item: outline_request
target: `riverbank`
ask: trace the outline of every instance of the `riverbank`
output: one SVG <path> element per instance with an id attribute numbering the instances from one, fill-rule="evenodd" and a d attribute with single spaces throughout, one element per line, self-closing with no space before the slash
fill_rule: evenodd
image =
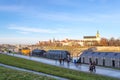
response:
<path id="1" fill-rule="evenodd" d="M 23 59 L 24 58 L 19 58 L 11 56 L 7 56 L 7 55 L 0 54 L 0 62 L 6 64 L 18 67 L 27 69 L 39 72 L 41 72 L 57 76 L 63 77 L 74 80 L 87 80 L 91 79 L 92 80 L 97 80 L 95 79 L 100 80 L 118 80 L 115 78 L 113 78 L 99 75 L 95 74 L 88 73 L 75 70 L 73 70 L 69 69 L 56 66 L 54 66 L 42 63 L 29 60 Z"/>

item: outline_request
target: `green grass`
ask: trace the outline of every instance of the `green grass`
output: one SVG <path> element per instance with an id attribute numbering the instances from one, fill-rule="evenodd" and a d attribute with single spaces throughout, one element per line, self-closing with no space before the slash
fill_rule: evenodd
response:
<path id="1" fill-rule="evenodd" d="M 39 72 L 41 72 L 54 75 L 62 77 L 68 78 L 72 80 L 117 80 L 117 79 L 109 77 L 99 75 L 88 73 L 78 71 L 74 70 L 67 69 L 63 68 L 50 65 L 46 64 L 45 64 L 38 62 L 33 61 L 24 59 L 11 56 L 0 54 L 0 63 L 6 64 L 18 67 L 27 69 L 32 70 Z"/>
<path id="2" fill-rule="evenodd" d="M 56 80 L 45 76 L 41 76 L 30 73 L 19 71 L 6 68 L 2 67 L 0 67 L 0 80 Z"/>

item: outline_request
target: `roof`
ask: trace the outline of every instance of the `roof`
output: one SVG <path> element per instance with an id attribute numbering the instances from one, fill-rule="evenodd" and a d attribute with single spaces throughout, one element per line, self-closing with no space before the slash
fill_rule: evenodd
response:
<path id="1" fill-rule="evenodd" d="M 96 38 L 96 36 L 84 36 L 84 38 Z"/>
<path id="2" fill-rule="evenodd" d="M 88 51 L 84 51 L 80 56 L 90 57 L 94 57 L 103 58 L 103 57 L 108 58 L 115 58 L 120 59 L 120 53 L 112 52 L 96 52 Z"/>
<path id="3" fill-rule="evenodd" d="M 35 49 L 31 52 L 45 52 L 45 50 Z"/>
<path id="4" fill-rule="evenodd" d="M 50 50 L 46 53 L 50 53 L 61 54 L 70 54 L 68 51 L 64 50 Z"/>
<path id="5" fill-rule="evenodd" d="M 31 50 L 27 47 L 23 48 L 21 49 L 23 50 Z"/>

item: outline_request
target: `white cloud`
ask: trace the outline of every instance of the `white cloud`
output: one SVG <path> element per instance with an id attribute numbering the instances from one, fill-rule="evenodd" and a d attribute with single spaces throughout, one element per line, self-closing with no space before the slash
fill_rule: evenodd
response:
<path id="1" fill-rule="evenodd" d="M 105 14 L 101 13 L 96 13 L 82 14 L 74 14 L 60 13 L 52 13 L 54 14 L 50 13 L 49 14 L 47 13 L 38 13 L 40 14 L 36 15 L 37 18 L 41 18 L 47 20 L 59 21 L 68 22 L 74 22 L 72 23 L 76 22 L 74 23 L 79 22 L 108 22 L 106 21 L 111 22 L 116 22 L 120 21 L 120 14 L 118 13 L 119 14 L 113 13 L 103 13 Z"/>
<path id="2" fill-rule="evenodd" d="M 35 28 L 29 27 L 9 27 L 9 29 L 20 31 L 22 33 L 55 33 L 55 31 L 53 31 L 46 29 Z"/>
<path id="3" fill-rule="evenodd" d="M 49 12 L 47 13 L 36 12 L 34 13 L 31 15 L 32 14 L 28 14 L 28 16 L 32 16 L 38 18 L 38 19 L 49 20 L 57 21 L 70 22 L 81 22 L 79 21 L 88 22 L 93 22 L 93 20 L 94 22 L 93 17 L 85 15 L 76 14 L 70 13 L 63 13 L 65 12 L 61 13 L 56 13 L 58 12 L 54 13 L 56 12 L 52 13 Z"/>
<path id="4" fill-rule="evenodd" d="M 25 34 L 29 34 L 29 32 L 21 31 L 17 31 L 18 33 Z"/>
<path id="5" fill-rule="evenodd" d="M 13 25 L 9 25 L 11 26 L 7 28 L 13 30 L 17 30 L 15 31 L 23 34 L 34 33 L 49 33 L 47 34 L 52 33 L 50 34 L 57 33 L 67 33 L 71 31 L 68 29 L 57 28 L 55 29 L 45 29 L 34 27 L 35 28 L 31 27 L 26 27 Z"/>
<path id="6" fill-rule="evenodd" d="M 0 44 L 34 44 L 38 42 L 38 41 L 42 39 L 39 38 L 35 38 L 25 37 L 1 37 L 0 40 Z"/>

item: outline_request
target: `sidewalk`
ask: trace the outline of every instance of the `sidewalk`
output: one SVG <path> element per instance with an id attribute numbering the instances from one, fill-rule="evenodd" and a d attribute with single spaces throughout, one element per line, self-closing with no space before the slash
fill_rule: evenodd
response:
<path id="1" fill-rule="evenodd" d="M 89 66 L 84 64 L 79 65 L 81 66 L 77 66 L 73 63 L 70 63 L 70 65 L 67 65 L 67 63 L 65 61 L 63 65 L 62 63 L 60 66 L 59 61 L 49 59 L 36 57 L 30 56 L 32 57 L 17 54 L 12 55 L 14 54 L 6 54 L 9 55 L 14 56 L 27 59 L 35 61 L 44 63 L 48 64 L 62 67 L 71 69 L 85 72 L 89 72 L 88 68 L 89 70 Z M 98 74 L 102 75 L 107 76 L 118 78 L 120 79 L 120 70 L 110 69 L 112 68 L 107 68 L 96 66 L 96 72 L 93 74 Z"/>

